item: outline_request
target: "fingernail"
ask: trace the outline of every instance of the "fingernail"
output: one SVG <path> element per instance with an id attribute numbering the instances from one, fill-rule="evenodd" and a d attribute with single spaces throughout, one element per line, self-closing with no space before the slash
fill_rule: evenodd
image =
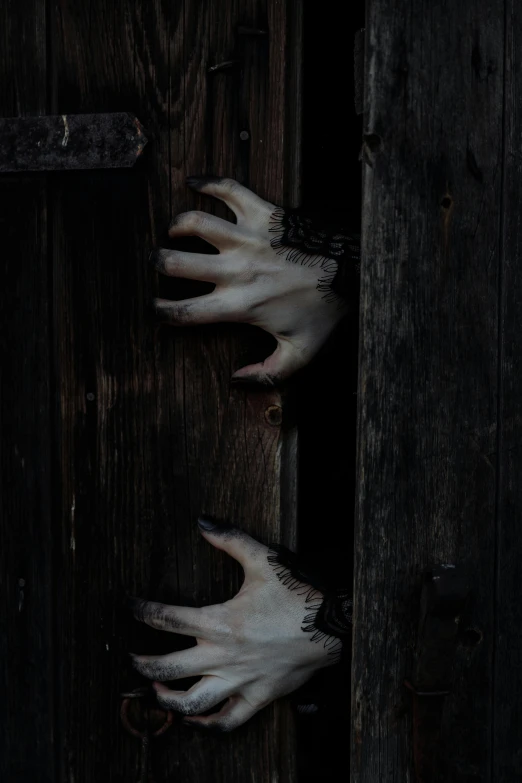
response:
<path id="1" fill-rule="evenodd" d="M 160 322 L 164 319 L 164 313 L 162 310 L 162 305 L 160 299 L 154 298 L 150 303 L 149 307 L 149 311 L 155 321 Z"/>
<path id="2" fill-rule="evenodd" d="M 207 531 L 209 532 L 216 529 L 216 528 L 220 527 L 219 523 L 211 517 L 205 515 L 201 515 L 197 521 L 199 526 L 201 530 Z"/>
<path id="3" fill-rule="evenodd" d="M 202 531 L 209 532 L 223 532 L 231 530 L 233 526 L 229 522 L 218 520 L 208 515 L 201 514 L 198 519 L 198 525 Z"/>
<path id="4" fill-rule="evenodd" d="M 129 596 L 126 602 L 127 606 L 127 610 L 131 612 L 136 617 L 138 610 L 140 606 L 143 602 L 143 599 L 133 596 Z"/>
<path id="5" fill-rule="evenodd" d="M 241 386 L 254 388 L 258 388 L 261 386 L 269 385 L 260 380 L 254 376 L 240 376 L 238 377 L 232 376 L 230 380 L 231 385 L 241 387 Z"/>
<path id="6" fill-rule="evenodd" d="M 224 534 L 234 530 L 234 526 L 227 521 L 217 520 L 215 518 L 202 514 L 198 519 L 198 526 L 202 532 L 210 532 L 214 534 Z"/>
<path id="7" fill-rule="evenodd" d="M 155 308 L 154 303 L 151 299 L 150 301 L 146 302 L 144 308 L 144 313 L 147 320 L 152 323 L 156 322 L 158 317 L 156 307 Z"/>
<path id="8" fill-rule="evenodd" d="M 210 175 L 206 176 L 198 175 L 200 176 L 190 176 L 186 177 L 186 184 L 190 187 L 194 189 L 199 190 L 206 185 L 214 183 L 219 183 L 223 178 L 214 175 Z"/>
<path id="9" fill-rule="evenodd" d="M 252 382 L 251 378 L 243 376 L 235 377 L 237 376 L 232 376 L 229 383 L 237 385 L 242 385 L 251 384 Z"/>
<path id="10" fill-rule="evenodd" d="M 149 263 L 156 268 L 157 271 L 164 272 L 166 267 L 165 256 L 166 254 L 164 249 L 160 248 L 154 248 L 150 253 L 148 259 Z"/>
<path id="11" fill-rule="evenodd" d="M 148 258 L 148 262 L 153 265 L 156 266 L 161 256 L 160 255 L 160 250 L 157 248 L 153 248 L 150 252 Z"/>
<path id="12" fill-rule="evenodd" d="M 272 376 L 265 375 L 261 376 L 240 376 L 238 377 L 232 376 L 230 381 L 231 385 L 252 387 L 258 389 L 260 388 L 271 389 L 277 386 L 281 382 L 276 376 Z"/>

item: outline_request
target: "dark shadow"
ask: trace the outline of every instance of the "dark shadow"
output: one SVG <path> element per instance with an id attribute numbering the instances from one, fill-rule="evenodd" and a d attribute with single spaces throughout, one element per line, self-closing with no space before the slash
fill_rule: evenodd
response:
<path id="1" fill-rule="evenodd" d="M 317 360 L 302 373 L 297 386 L 297 411 L 300 435 L 299 549 L 326 565 L 339 584 L 351 585 L 353 578 L 353 517 L 354 513 L 358 313 L 347 317 Z M 354 107 L 353 42 L 356 31 L 364 26 L 364 4 L 351 6 L 348 22 L 335 24 L 336 12 L 324 13 L 324 7 L 305 2 L 304 66 L 304 139 L 303 162 L 304 191 L 303 206 L 306 210 L 356 232 L 360 230 L 361 200 L 361 165 L 359 159 L 363 119 L 356 115 Z M 336 779 L 340 770 L 348 771 L 350 736 L 350 662 L 346 659 L 342 664 L 322 671 L 298 697 L 300 701 L 319 704 L 317 712 L 298 717 L 298 757 L 300 782 Z"/>

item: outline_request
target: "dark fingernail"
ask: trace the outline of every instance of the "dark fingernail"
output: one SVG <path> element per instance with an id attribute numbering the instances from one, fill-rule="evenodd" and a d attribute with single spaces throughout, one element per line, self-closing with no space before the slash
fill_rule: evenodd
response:
<path id="1" fill-rule="evenodd" d="M 205 531 L 210 531 L 214 530 L 220 526 L 216 520 L 211 517 L 205 515 L 201 515 L 198 519 L 198 524 L 200 528 Z"/>
<path id="2" fill-rule="evenodd" d="M 156 269 L 158 269 L 158 266 L 159 254 L 157 249 L 153 249 L 149 254 L 148 259 L 148 263 Z"/>
<path id="3" fill-rule="evenodd" d="M 126 601 L 127 609 L 130 612 L 135 616 L 138 614 L 140 608 L 144 601 L 140 598 L 133 596 L 129 596 Z"/>
<path id="4" fill-rule="evenodd" d="M 230 383 L 236 385 L 247 385 L 252 384 L 252 379 L 248 377 L 240 376 L 242 377 L 236 377 L 232 376 L 230 380 Z"/>
<path id="5" fill-rule="evenodd" d="M 258 389 L 261 387 L 271 387 L 272 385 L 268 380 L 260 379 L 255 376 L 244 376 L 236 377 L 232 376 L 230 380 L 230 384 L 234 386 L 241 387 L 245 387 L 254 389 Z"/>
<path id="6" fill-rule="evenodd" d="M 134 669 L 139 670 L 140 667 L 140 663 L 138 659 L 138 655 L 130 652 L 128 653 L 130 660 L 131 664 Z"/>
<path id="7" fill-rule="evenodd" d="M 218 183 L 224 178 L 212 175 L 205 176 L 188 176 L 186 179 L 186 184 L 190 187 L 194 189 L 198 190 L 204 187 L 205 185 L 214 183 Z"/>
<path id="8" fill-rule="evenodd" d="M 202 514 L 198 519 L 198 525 L 202 531 L 209 532 L 223 532 L 231 529 L 232 527 L 231 523 L 216 520 L 216 519 L 210 516 Z"/>
<path id="9" fill-rule="evenodd" d="M 157 299 L 153 299 L 150 305 L 150 310 L 153 316 L 156 321 L 162 321 L 164 318 L 164 313 L 162 309 L 162 303 Z"/>
<path id="10" fill-rule="evenodd" d="M 149 263 L 156 268 L 160 272 L 164 271 L 166 266 L 165 259 L 165 250 L 162 248 L 154 248 L 150 253 L 148 259 Z"/>
<path id="11" fill-rule="evenodd" d="M 149 322 L 154 323 L 157 321 L 157 312 L 155 307 L 153 301 L 149 301 L 145 303 L 144 309 L 144 313 L 146 318 Z"/>
<path id="12" fill-rule="evenodd" d="M 246 377 L 244 376 L 236 377 L 232 376 L 230 382 L 233 386 L 241 386 L 250 387 L 258 389 L 260 388 L 271 389 L 281 384 L 281 378 L 275 375 L 273 376 L 264 375 L 262 376 L 250 376 Z"/>

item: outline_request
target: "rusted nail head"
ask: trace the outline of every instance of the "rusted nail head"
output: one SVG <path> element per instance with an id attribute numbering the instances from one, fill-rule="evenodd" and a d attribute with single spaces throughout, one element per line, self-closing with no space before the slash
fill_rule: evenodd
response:
<path id="1" fill-rule="evenodd" d="M 282 423 L 283 413 L 282 408 L 278 405 L 270 405 L 265 411 L 265 418 L 268 423 L 272 426 L 280 426 Z"/>

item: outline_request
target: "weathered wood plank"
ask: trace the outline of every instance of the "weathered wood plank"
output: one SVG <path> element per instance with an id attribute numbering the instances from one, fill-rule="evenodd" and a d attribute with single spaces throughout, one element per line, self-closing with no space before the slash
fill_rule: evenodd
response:
<path id="1" fill-rule="evenodd" d="M 60 547 L 62 582 L 57 609 L 63 620 L 58 629 L 57 654 L 60 664 L 59 718 L 63 751 L 61 780 L 136 780 L 140 743 L 125 732 L 119 720 L 120 692 L 138 684 L 129 674 L 126 652 L 130 647 L 122 617 L 124 592 L 143 593 L 163 563 L 166 522 L 162 515 L 162 499 L 172 488 L 163 486 L 159 455 L 171 458 L 170 431 L 158 433 L 154 327 L 148 311 L 155 284 L 146 260 L 157 225 L 166 227 L 169 213 L 169 43 L 182 13 L 182 4 L 169 4 L 168 16 L 162 2 L 116 2 L 109 8 L 100 0 L 82 6 L 71 0 L 60 0 L 52 17 L 54 113 L 133 111 L 152 132 L 149 153 L 133 170 L 53 175 L 54 205 L 54 313 L 62 506 Z"/>
<path id="2" fill-rule="evenodd" d="M 457 655 L 454 690 L 447 702 L 439 771 L 432 774 L 435 781 L 491 780 L 492 701 L 490 687 L 494 641 L 494 581 L 498 336 L 499 221 L 502 156 L 503 5 L 498 1 L 406 5 L 388 0 L 372 0 L 367 16 L 365 162 L 358 442 L 358 486 L 356 535 L 354 653 L 352 696 L 352 782 L 370 783 L 412 780 L 411 705 L 401 683 L 412 671 L 419 608 L 418 597 L 422 568 L 438 562 L 461 562 L 469 567 L 474 598 L 462 623 L 463 633 Z"/>
<path id="3" fill-rule="evenodd" d="M 94 0 L 84 9 L 71 0 L 61 0 L 53 28 L 54 112 L 133 110 L 151 134 L 150 149 L 135 170 L 58 179 L 56 187 L 55 315 L 61 430 L 63 588 L 59 606 L 65 620 L 59 631 L 59 655 L 63 663 L 60 708 L 65 745 L 63 778 L 119 780 L 134 779 L 138 756 L 136 740 L 125 736 L 119 724 L 119 690 L 138 684 L 123 656 L 129 640 L 123 638 L 117 616 L 121 591 L 179 602 L 215 602 L 231 595 L 240 582 L 237 567 L 202 541 L 194 524 L 199 511 L 230 516 L 264 540 L 275 538 L 291 543 L 295 533 L 295 497 L 283 497 L 279 482 L 290 461 L 285 454 L 294 432 L 284 435 L 265 420 L 264 410 L 278 395 L 230 390 L 229 377 L 241 361 L 246 339 L 227 327 L 179 331 L 155 326 L 146 313 L 153 292 L 181 297 L 188 288 L 180 281 L 158 280 L 145 262 L 151 245 L 164 243 L 169 216 L 192 207 L 216 208 L 184 188 L 185 175 L 206 172 L 212 159 L 214 173 L 237 174 L 240 159 L 229 129 L 237 135 L 236 114 L 239 97 L 232 82 L 224 82 L 216 93 L 212 79 L 225 79 L 224 74 L 207 75 L 215 53 L 230 51 L 236 25 L 244 20 L 238 8 L 224 1 L 218 4 L 119 2 L 107 16 L 105 2 Z M 277 706 L 229 738 L 203 737 L 178 724 L 157 743 L 153 754 L 155 779 L 243 781 L 253 768 L 261 780 L 293 780 L 292 733 L 285 706 Z M 265 195 L 280 200 L 295 176 L 282 163 L 293 141 L 287 135 L 255 183 Z M 282 6 L 267 72 L 282 73 L 287 7 Z M 152 653 L 174 643 L 155 634 L 133 640 Z M 277 122 L 274 107 L 255 121 L 267 129 Z"/>
<path id="4" fill-rule="evenodd" d="M 4 181 L 0 182 L 0 228 L 2 239 L 2 261 L 0 364 L 1 492 L 2 496 L 0 585 L 3 607 L 0 640 L 1 723 L 4 727 L 0 740 L 0 779 L 28 783 L 36 778 L 45 782 L 53 780 L 53 671 L 51 554 L 51 464 L 49 318 L 49 281 L 47 265 L 46 189 L 43 181 Z"/>
<path id="5" fill-rule="evenodd" d="M 0 475 L 2 504 L 0 514 L 0 594 L 2 599 L 0 649 L 0 780 L 50 783 L 54 781 L 53 682 L 51 547 L 51 458 L 50 387 L 48 238 L 45 178 L 19 179 L 0 177 L 1 286 L 0 291 Z M 0 27 L 3 36 L 0 51 L 0 117 L 46 112 L 46 45 L 45 4 L 39 0 L 21 0 L 15 11 L 11 3 L 0 4 Z M 23 58 L 19 53 L 23 40 Z"/>
<path id="6" fill-rule="evenodd" d="M 162 326 L 158 334 L 159 363 L 162 368 L 161 411 L 169 411 L 178 442 L 183 445 L 187 467 L 177 475 L 179 501 L 173 509 L 178 560 L 162 584 L 167 596 L 201 603 L 214 602 L 230 597 L 240 585 L 238 566 L 207 546 L 193 526 L 198 510 L 234 520 L 264 541 L 283 539 L 292 544 L 295 536 L 295 496 L 294 431 L 290 426 L 284 433 L 267 422 L 264 411 L 271 404 L 283 405 L 277 391 L 246 392 L 230 386 L 231 372 L 245 362 L 244 352 L 254 330 L 223 326 L 177 331 Z M 197 208 L 231 218 L 223 205 L 186 190 L 184 183 L 185 174 L 209 173 L 236 177 L 268 198 L 281 202 L 284 188 L 300 179 L 284 162 L 300 133 L 295 108 L 292 138 L 284 133 L 284 113 L 279 99 L 269 111 L 257 98 L 269 80 L 285 74 L 285 30 L 293 23 L 298 30 L 298 23 L 284 3 L 267 36 L 238 38 L 239 25 L 267 29 L 265 4 L 256 2 L 247 7 L 224 1 L 216 4 L 201 4 L 196 15 L 187 3 L 183 39 L 184 62 L 181 107 L 174 102 L 174 111 L 184 119 L 179 138 L 176 121 L 172 121 L 172 147 L 176 163 L 172 175 L 172 213 Z M 287 705 L 280 704 L 265 711 L 239 731 L 225 739 L 200 735 L 177 725 L 170 739 L 166 738 L 165 765 L 174 774 L 180 765 L 193 780 L 242 781 L 255 769 L 260 780 L 294 780 L 295 758 L 293 731 Z M 255 177 L 251 174 L 272 125 L 279 128 L 281 141 Z M 180 282 L 163 281 L 159 284 L 164 295 L 182 296 Z M 212 66 L 238 59 L 239 67 L 211 71 Z M 242 140 L 239 132 L 247 130 L 250 139 Z M 268 46 L 273 47 L 273 55 L 268 58 Z M 245 82 L 253 91 L 245 94 Z M 278 177 L 275 183 L 270 180 L 275 171 Z M 167 486 L 174 480 L 166 474 Z"/>
<path id="7" fill-rule="evenodd" d="M 504 81 L 504 103 L 505 107 L 502 209 L 503 217 L 501 240 L 503 259 L 500 295 L 500 383 L 499 418 L 500 436 L 498 460 L 499 474 L 497 534 L 496 590 L 495 664 L 492 682 L 495 716 L 494 726 L 492 779 L 497 783 L 507 783 L 522 778 L 522 687 L 520 675 L 522 668 L 522 603 L 520 599 L 520 564 L 522 560 L 521 516 L 522 510 L 522 398 L 521 394 L 522 356 L 521 314 L 522 310 L 522 249 L 521 198 L 522 160 L 520 149 L 522 134 L 522 76 L 521 49 L 522 13 L 519 4 L 510 0 L 506 5 L 506 63 Z"/>

